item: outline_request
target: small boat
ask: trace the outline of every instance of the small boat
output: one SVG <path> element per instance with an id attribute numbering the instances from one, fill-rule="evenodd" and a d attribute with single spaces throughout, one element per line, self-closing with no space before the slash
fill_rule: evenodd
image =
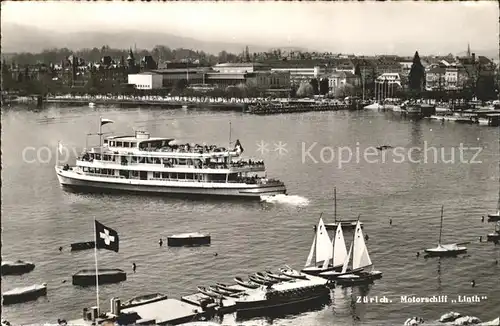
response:
<path id="1" fill-rule="evenodd" d="M 95 242 L 93 241 L 89 241 L 85 242 L 81 242 L 73 243 L 69 246 L 71 246 L 71 251 L 78 251 L 83 250 L 94 249 L 95 247 Z"/>
<path id="2" fill-rule="evenodd" d="M 143 304 L 148 303 L 150 303 L 163 300 L 168 298 L 168 296 L 160 293 L 154 293 L 152 294 L 148 294 L 135 297 L 128 300 L 122 304 L 122 308 L 123 306 L 124 308 Z"/>
<path id="3" fill-rule="evenodd" d="M 44 284 L 17 288 L 6 292 L 2 294 L 3 300 L 3 305 L 19 303 L 35 300 L 39 297 L 46 296 L 47 292 L 47 283 L 42 283 Z"/>
<path id="4" fill-rule="evenodd" d="M 270 283 L 278 283 L 281 281 L 274 278 L 269 277 L 263 273 L 262 272 L 258 272 L 253 275 L 254 276 L 264 281 L 266 281 Z"/>
<path id="5" fill-rule="evenodd" d="M 293 278 L 288 276 L 276 274 L 270 271 L 266 271 L 266 275 L 271 278 L 273 278 L 282 281 L 289 281 L 293 280 Z"/>
<path id="6" fill-rule="evenodd" d="M 335 283 L 345 286 L 350 286 L 360 284 L 372 283 L 373 281 L 382 277 L 382 272 L 373 270 L 373 264 L 370 258 L 363 234 L 361 226 L 358 224 L 355 231 L 353 242 L 351 245 L 347 258 L 344 263 L 341 273 L 336 279 Z M 351 252 L 353 257 L 352 262 L 352 273 L 347 273 L 348 264 L 350 260 Z M 372 271 L 366 271 L 365 268 L 372 266 Z"/>
<path id="7" fill-rule="evenodd" d="M 316 229 L 316 233 L 312 243 L 308 257 L 304 267 L 300 272 L 311 275 L 317 275 L 322 272 L 332 270 L 332 266 L 330 264 L 333 254 L 333 250 L 332 243 L 325 226 L 321 217 Z"/>
<path id="8" fill-rule="evenodd" d="M 307 275 L 291 268 L 287 266 L 285 267 L 287 268 L 281 268 L 279 269 L 280 273 L 286 276 L 287 276 L 298 279 L 308 279 Z"/>
<path id="9" fill-rule="evenodd" d="M 260 287 L 261 285 L 257 283 L 250 281 L 245 281 L 239 277 L 235 277 L 234 279 L 236 283 L 246 288 L 252 289 L 256 289 Z"/>
<path id="10" fill-rule="evenodd" d="M 89 102 L 88 106 L 92 108 L 95 107 L 95 103 L 93 102 Z"/>
<path id="11" fill-rule="evenodd" d="M 214 292 L 205 288 L 206 287 L 198 286 L 197 288 L 199 292 L 207 296 L 215 298 L 219 298 L 223 297 L 222 295 Z"/>
<path id="12" fill-rule="evenodd" d="M 338 220 L 337 215 L 337 205 L 336 186 L 334 189 L 334 223 L 325 223 L 325 226 L 327 230 L 334 230 L 338 227 L 339 223 L 342 223 L 344 229 L 355 229 L 360 217 L 360 215 L 357 216 L 359 217 L 355 220 Z M 361 222 L 360 221 L 361 227 L 363 227 L 363 223 Z"/>
<path id="13" fill-rule="evenodd" d="M 237 298 L 241 296 L 241 293 L 235 293 L 228 291 L 225 290 L 216 286 L 209 286 L 208 289 L 209 290 L 213 292 L 221 295 L 227 297 Z"/>
<path id="14" fill-rule="evenodd" d="M 126 274 L 123 270 L 119 269 L 98 269 L 98 280 L 99 284 L 108 284 L 121 282 L 126 280 Z M 96 273 L 95 269 L 85 269 L 79 271 L 72 276 L 72 281 L 73 285 L 86 286 L 96 286 Z"/>
<path id="15" fill-rule="evenodd" d="M 499 186 L 498 200 L 497 205 L 497 209 L 496 213 L 494 213 L 488 214 L 489 221 L 499 221 L 500 219 L 500 188 Z M 500 182 L 500 176 L 499 178 L 499 184 Z"/>
<path id="16" fill-rule="evenodd" d="M 443 222 L 443 218 L 444 206 L 443 204 L 441 212 L 441 221 L 440 228 L 439 239 L 437 247 L 423 250 L 424 252 L 430 256 L 455 256 L 466 252 L 467 250 L 466 246 L 461 246 L 461 244 L 441 244 L 442 234 Z"/>
<path id="17" fill-rule="evenodd" d="M 232 288 L 229 286 L 225 284 L 221 283 L 216 283 L 216 285 L 220 288 L 226 290 L 224 291 L 229 291 L 235 293 L 239 293 L 244 292 L 244 290 Z"/>
<path id="18" fill-rule="evenodd" d="M 196 232 L 194 233 L 186 233 L 182 234 L 174 235 L 167 237 L 167 242 L 168 246 L 174 247 L 187 246 L 192 246 L 209 245 L 211 242 L 211 236 L 208 234 L 203 234 Z"/>
<path id="19" fill-rule="evenodd" d="M 258 284 L 262 285 L 269 286 L 273 284 L 275 284 L 275 282 L 268 281 L 260 278 L 254 275 L 249 275 L 248 277 L 250 281 L 251 281 Z"/>
<path id="20" fill-rule="evenodd" d="M 13 262 L 9 261 L 2 261 L 1 266 L 1 275 L 19 275 L 31 272 L 35 267 L 35 264 L 31 262 L 27 262 L 20 260 L 18 260 Z"/>

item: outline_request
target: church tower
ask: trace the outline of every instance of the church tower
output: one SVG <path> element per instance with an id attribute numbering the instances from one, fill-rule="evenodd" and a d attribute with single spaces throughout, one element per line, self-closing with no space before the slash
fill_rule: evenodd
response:
<path id="1" fill-rule="evenodd" d="M 467 57 L 469 57 L 470 59 L 471 56 L 470 43 L 468 43 L 467 53 Z"/>

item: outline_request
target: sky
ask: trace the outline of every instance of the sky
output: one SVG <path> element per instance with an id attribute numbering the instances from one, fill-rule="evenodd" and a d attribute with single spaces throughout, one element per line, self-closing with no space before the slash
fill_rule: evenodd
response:
<path id="1" fill-rule="evenodd" d="M 72 32 L 93 30 L 108 31 L 122 31 L 126 29 L 161 32 L 204 40 L 281 47 L 289 46 L 306 48 L 314 50 L 349 53 L 389 53 L 402 52 L 413 53 L 416 47 L 423 53 L 435 53 L 446 54 L 450 52 L 465 51 L 469 42 L 474 49 L 488 50 L 499 49 L 499 11 L 497 1 L 485 1 L 475 2 L 412 2 L 408 1 L 378 2 L 219 2 L 64 2 L 2 2 L 2 23 L 13 23 L 33 26 L 43 29 Z"/>

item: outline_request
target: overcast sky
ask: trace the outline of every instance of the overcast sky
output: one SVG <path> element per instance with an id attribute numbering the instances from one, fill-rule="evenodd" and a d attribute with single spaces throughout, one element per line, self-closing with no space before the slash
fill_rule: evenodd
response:
<path id="1" fill-rule="evenodd" d="M 497 1 L 465 2 L 410 2 L 403 1 L 382 3 L 354 2 L 180 2 L 154 3 L 130 2 L 2 2 L 2 24 L 6 22 L 35 26 L 39 28 L 62 31 L 105 30 L 133 29 L 162 32 L 210 41 L 219 41 L 270 46 L 292 46 L 336 52 L 353 53 L 390 53 L 403 52 L 412 53 L 416 48 L 425 53 L 443 53 L 465 51 L 469 41 L 473 49 L 489 50 L 498 48 L 499 31 L 498 20 L 499 14 Z"/>

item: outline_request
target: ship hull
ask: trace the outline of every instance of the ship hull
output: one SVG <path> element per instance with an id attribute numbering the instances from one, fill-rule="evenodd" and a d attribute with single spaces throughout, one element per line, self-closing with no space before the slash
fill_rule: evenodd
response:
<path id="1" fill-rule="evenodd" d="M 81 192 L 116 192 L 141 193 L 178 196 L 208 196 L 231 197 L 260 199 L 260 196 L 268 196 L 282 194 L 286 194 L 286 186 L 282 183 L 256 184 L 237 185 L 233 184 L 229 187 L 222 184 L 196 182 L 172 182 L 172 184 L 166 184 L 160 185 L 156 182 L 148 180 L 138 180 L 98 177 L 89 177 L 70 171 L 64 171 L 60 168 L 56 168 L 57 176 L 60 184 L 65 188 Z"/>
<path id="2" fill-rule="evenodd" d="M 328 288 L 324 291 L 310 296 L 292 299 L 288 301 L 281 301 L 265 300 L 250 302 L 236 302 L 237 317 L 262 315 L 271 312 L 275 313 L 278 311 L 283 312 L 292 311 L 296 311 L 297 307 L 303 307 L 317 303 L 326 303 L 330 300 Z"/>

